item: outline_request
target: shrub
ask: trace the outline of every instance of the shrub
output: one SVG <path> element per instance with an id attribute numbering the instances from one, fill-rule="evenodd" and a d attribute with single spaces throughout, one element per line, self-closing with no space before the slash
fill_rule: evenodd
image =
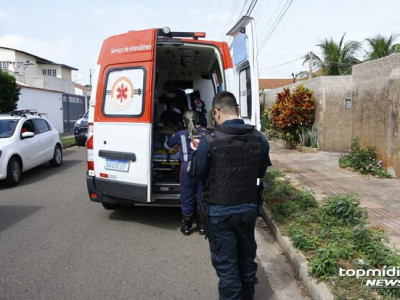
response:
<path id="1" fill-rule="evenodd" d="M 332 247 L 325 247 L 327 248 L 322 248 L 318 250 L 316 255 L 310 260 L 309 265 L 309 270 L 310 274 L 316 277 L 325 278 L 330 276 L 337 275 L 338 271 L 338 267 L 339 255 L 340 254 L 336 248 Z"/>
<path id="2" fill-rule="evenodd" d="M 261 127 L 261 131 L 265 132 L 266 130 L 270 129 L 271 125 L 271 121 L 268 114 L 268 111 L 264 111 L 266 110 L 262 111 L 260 115 Z"/>
<path id="3" fill-rule="evenodd" d="M 316 198 L 314 194 L 314 193 L 311 192 L 303 189 L 304 190 L 298 190 L 296 194 L 295 194 L 292 199 L 295 203 L 296 202 L 300 209 L 304 211 L 310 208 L 318 206 Z"/>
<path id="4" fill-rule="evenodd" d="M 351 146 L 349 150 L 349 154 L 343 155 L 339 158 L 339 166 L 343 168 L 349 167 L 364 174 L 369 174 L 376 175 L 381 178 L 391 178 L 392 176 L 383 170 L 383 160 L 377 160 L 377 154 L 375 148 L 371 146 L 367 146 L 367 149 L 362 149 L 359 142 L 359 138 L 357 137 L 352 141 Z"/>
<path id="5" fill-rule="evenodd" d="M 294 213 L 298 208 L 298 207 L 295 202 L 291 201 L 287 201 L 280 203 L 276 203 L 272 205 L 272 209 L 274 217 L 275 220 L 281 223 L 285 222 L 288 218 L 294 214 Z"/>
<path id="6" fill-rule="evenodd" d="M 282 138 L 288 142 L 293 148 L 299 141 L 299 135 L 302 127 L 311 127 L 314 121 L 315 113 L 315 102 L 314 93 L 303 85 L 299 85 L 291 92 L 289 88 L 285 88 L 282 92 L 277 94 L 276 102 L 271 109 L 271 124 L 282 132 Z"/>
<path id="7" fill-rule="evenodd" d="M 346 225 L 355 225 L 365 221 L 366 217 L 366 209 L 359 206 L 360 205 L 360 201 L 356 196 L 347 194 L 348 195 L 338 195 L 326 198 L 326 202 L 322 207 L 322 213 L 321 217 L 324 222 L 332 221 L 332 218 L 339 220 L 339 224 L 342 223 Z"/>
<path id="8" fill-rule="evenodd" d="M 315 126 L 312 126 L 312 128 L 304 127 L 301 129 L 301 133 L 299 133 L 299 139 L 302 145 L 302 146 L 309 147 L 317 148 L 318 142 L 318 132 Z"/>
<path id="9" fill-rule="evenodd" d="M 289 229 L 289 236 L 293 242 L 294 246 L 299 249 L 305 251 L 315 250 L 317 248 L 319 241 L 318 242 L 318 237 L 314 235 L 312 235 L 300 228 L 296 225 L 292 224 Z"/>
<path id="10" fill-rule="evenodd" d="M 281 178 L 272 180 L 267 178 L 266 177 L 267 188 L 266 186 L 265 193 L 265 200 L 267 203 L 278 202 L 282 202 L 292 198 L 296 193 L 296 189 L 290 184 L 290 180 L 286 178 Z"/>
<path id="11" fill-rule="evenodd" d="M 269 138 L 280 138 L 281 136 L 279 133 L 279 132 L 275 126 L 272 126 L 271 117 L 270 119 L 269 112 L 266 110 L 265 110 L 261 112 L 261 131 L 265 133 L 265 135 Z"/>
<path id="12" fill-rule="evenodd" d="M 376 267 L 389 266 L 400 266 L 400 257 L 396 251 L 386 246 L 383 242 L 388 242 L 388 240 L 384 233 L 381 231 L 368 228 L 361 224 L 361 225 L 355 227 L 352 233 L 352 238 L 354 242 L 355 249 L 357 250 L 365 256 L 366 260 L 371 264 Z"/>
<path id="13" fill-rule="evenodd" d="M 17 107 L 17 103 L 19 99 L 20 91 L 20 87 L 16 83 L 15 78 L 4 71 L 0 70 L 0 113 L 9 112 L 15 110 Z"/>

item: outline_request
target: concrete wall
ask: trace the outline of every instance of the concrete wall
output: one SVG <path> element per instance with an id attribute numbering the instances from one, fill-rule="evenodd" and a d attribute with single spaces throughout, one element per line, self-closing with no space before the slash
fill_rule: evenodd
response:
<path id="1" fill-rule="evenodd" d="M 59 67 L 60 69 L 60 74 L 62 75 L 60 75 L 62 79 L 67 81 L 72 82 L 72 79 L 71 70 L 65 67 L 61 66 Z"/>
<path id="2" fill-rule="evenodd" d="M 315 92 L 316 104 L 316 123 L 319 135 L 319 148 L 323 150 L 345 152 L 354 138 L 359 137 L 362 148 L 368 145 L 376 146 L 378 157 L 384 161 L 389 172 L 393 175 L 400 176 L 400 58 L 400 54 L 394 54 L 387 57 L 354 66 L 351 76 L 322 76 L 286 86 L 292 89 L 299 84 L 303 84 Z M 265 99 L 264 104 L 269 109 L 274 103 L 277 95 L 283 88 L 267 91 L 260 98 Z M 351 103 L 351 108 L 345 108 L 346 98 Z"/>
<path id="3" fill-rule="evenodd" d="M 399 112 L 400 102 L 400 54 L 396 54 L 377 60 L 358 65 L 353 67 L 354 89 L 353 121 L 352 136 L 354 137 L 359 136 L 361 145 L 372 145 L 376 147 L 379 159 L 384 160 L 387 168 L 390 173 L 400 176 L 400 134 L 399 130 L 400 120 Z"/>
<path id="4" fill-rule="evenodd" d="M 21 92 L 18 103 L 18 109 L 36 109 L 38 113 L 44 113 L 53 126 L 61 133 L 63 132 L 63 116 L 62 93 L 37 89 L 22 87 Z"/>

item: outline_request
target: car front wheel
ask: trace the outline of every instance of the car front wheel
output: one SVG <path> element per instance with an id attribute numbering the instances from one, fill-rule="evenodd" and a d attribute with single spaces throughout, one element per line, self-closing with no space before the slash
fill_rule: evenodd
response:
<path id="1" fill-rule="evenodd" d="M 9 160 L 7 168 L 7 176 L 6 180 L 9 185 L 13 186 L 19 184 L 21 176 L 22 170 L 21 164 L 19 159 L 18 158 L 14 156 Z"/>
<path id="2" fill-rule="evenodd" d="M 63 157 L 62 149 L 60 145 L 56 145 L 54 152 L 54 156 L 53 157 L 51 161 L 50 159 L 50 164 L 55 167 L 58 167 L 62 165 Z"/>

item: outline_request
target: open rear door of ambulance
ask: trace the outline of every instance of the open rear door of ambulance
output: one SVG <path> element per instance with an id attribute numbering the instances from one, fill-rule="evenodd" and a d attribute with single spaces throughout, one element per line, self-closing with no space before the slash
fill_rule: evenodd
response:
<path id="1" fill-rule="evenodd" d="M 248 124 L 254 125 L 258 129 L 260 129 L 260 107 L 259 102 L 258 63 L 257 42 L 254 18 L 247 16 L 243 16 L 233 27 L 227 34 L 233 37 L 233 41 L 230 46 L 233 59 L 233 84 L 231 87 L 238 101 L 240 117 Z"/>
<path id="2" fill-rule="evenodd" d="M 95 183 L 96 189 L 102 194 L 114 198 L 132 202 L 151 202 L 151 164 L 153 93 L 154 65 L 156 38 L 156 29 L 135 31 L 111 37 L 105 40 L 99 57 L 100 70 L 93 126 L 93 146 Z"/>

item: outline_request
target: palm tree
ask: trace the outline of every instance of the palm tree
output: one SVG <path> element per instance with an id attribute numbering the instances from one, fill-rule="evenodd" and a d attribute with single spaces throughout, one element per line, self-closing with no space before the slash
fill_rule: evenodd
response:
<path id="1" fill-rule="evenodd" d="M 326 39 L 321 43 L 317 45 L 321 50 L 322 54 L 322 58 L 311 52 L 306 55 L 303 64 L 308 63 L 311 58 L 312 64 L 318 68 L 322 69 L 324 75 L 347 75 L 351 74 L 352 66 L 361 62 L 356 57 L 361 47 L 361 43 L 354 41 L 347 41 L 345 44 L 344 42 L 345 33 L 337 44 L 332 38 L 330 40 Z"/>
<path id="2" fill-rule="evenodd" d="M 372 60 L 384 57 L 389 55 L 393 53 L 397 53 L 400 52 L 400 44 L 394 44 L 395 39 L 396 41 L 397 36 L 393 35 L 393 34 L 388 37 L 390 38 L 386 38 L 383 36 L 378 34 L 374 37 L 365 40 L 368 42 L 368 46 L 370 47 L 370 51 L 367 51 L 367 56 L 368 54 L 367 60 Z"/>

